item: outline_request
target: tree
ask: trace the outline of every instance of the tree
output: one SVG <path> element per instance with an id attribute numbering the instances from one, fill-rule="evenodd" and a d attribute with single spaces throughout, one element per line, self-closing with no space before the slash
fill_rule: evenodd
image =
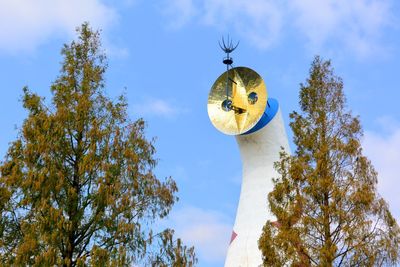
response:
<path id="1" fill-rule="evenodd" d="M 59 77 L 51 86 L 52 102 L 48 108 L 44 99 L 24 88 L 23 105 L 28 112 L 17 139 L 10 146 L 4 161 L 0 166 L 0 261 L 1 265 L 38 266 L 126 266 L 141 264 L 148 266 L 192 266 L 196 261 L 193 248 L 188 248 L 179 240 L 173 239 L 173 230 L 167 229 L 160 232 L 153 232 L 154 222 L 166 216 L 176 201 L 177 185 L 171 177 L 160 181 L 152 172 L 157 162 L 154 157 L 155 149 L 153 141 L 148 141 L 144 135 L 145 124 L 143 120 L 132 121 L 128 118 L 126 101 L 123 96 L 114 102 L 106 97 L 104 91 L 104 76 L 107 66 L 105 54 L 101 50 L 99 32 L 92 30 L 86 22 L 78 29 L 79 39 L 63 47 L 62 52 L 64 59 Z"/>
<path id="2" fill-rule="evenodd" d="M 377 193 L 377 174 L 370 162 L 362 153 L 360 142 L 362 131 L 359 119 L 351 115 L 346 106 L 342 80 L 334 74 L 330 61 L 323 61 L 317 56 L 311 65 L 310 76 L 305 84 L 300 84 L 300 101 L 301 113 L 292 112 L 290 126 L 294 134 L 295 154 L 291 156 L 282 151 L 279 161 L 274 164 L 279 176 L 274 181 L 274 187 L 268 196 L 270 210 L 278 220 L 274 222 L 268 221 L 259 240 L 259 247 L 262 252 L 264 266 L 384 266 L 393 265 L 399 262 L 400 231 L 398 225 L 392 216 L 385 201 Z"/>

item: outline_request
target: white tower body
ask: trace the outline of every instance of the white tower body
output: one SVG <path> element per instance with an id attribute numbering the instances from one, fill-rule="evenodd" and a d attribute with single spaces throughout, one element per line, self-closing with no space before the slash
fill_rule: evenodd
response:
<path id="1" fill-rule="evenodd" d="M 289 148 L 288 141 L 281 113 L 279 108 L 272 119 L 262 128 L 252 133 L 243 135 L 237 135 L 236 138 L 240 151 L 243 171 L 242 184 L 240 196 L 231 242 L 229 246 L 225 263 L 225 267 L 256 267 L 262 265 L 262 259 L 261 252 L 258 247 L 258 240 L 261 235 L 263 227 L 267 220 L 275 220 L 274 216 L 268 211 L 268 202 L 267 198 L 268 194 L 273 188 L 272 178 L 279 176 L 274 168 L 274 162 L 279 161 L 279 155 L 282 146 L 289 153 Z"/>

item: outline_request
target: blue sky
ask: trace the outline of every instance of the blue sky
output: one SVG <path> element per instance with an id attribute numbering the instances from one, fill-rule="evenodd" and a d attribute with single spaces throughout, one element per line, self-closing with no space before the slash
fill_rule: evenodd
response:
<path id="1" fill-rule="evenodd" d="M 57 78 L 61 61 L 60 50 L 63 44 L 72 40 L 75 27 L 88 20 L 93 27 L 102 29 L 103 43 L 108 55 L 109 67 L 106 77 L 106 92 L 112 99 L 125 92 L 129 102 L 129 112 L 132 119 L 143 117 L 148 122 L 147 137 L 156 137 L 157 156 L 160 160 L 156 171 L 160 178 L 172 175 L 178 183 L 180 200 L 164 225 L 175 227 L 178 235 L 188 243 L 196 246 L 200 266 L 209 267 L 222 266 L 234 219 L 240 191 L 241 167 L 239 153 L 234 138 L 220 133 L 209 123 L 206 106 L 208 93 L 214 81 L 225 69 L 221 61 L 224 55 L 218 46 L 220 36 L 229 34 L 241 43 L 233 55 L 235 65 L 251 67 L 264 77 L 270 96 L 278 99 L 287 126 L 289 122 L 288 115 L 292 110 L 298 110 L 298 97 L 299 83 L 305 81 L 313 56 L 318 54 L 327 59 L 331 59 L 337 75 L 343 78 L 349 108 L 361 118 L 365 133 L 363 141 L 364 149 L 379 173 L 379 191 L 387 200 L 396 218 L 400 219 L 400 191 L 397 176 L 400 171 L 400 110 L 399 106 L 400 42 L 400 2 L 393 0 L 286 0 L 282 1 L 260 0 L 163 0 L 156 1 L 130 0 L 115 1 L 107 0 L 42 0 L 38 1 L 20 0 L 0 0 L 0 123 L 2 131 L 0 137 L 0 154 L 2 159 L 10 142 L 15 139 L 26 114 L 20 103 L 23 85 L 50 100 L 50 85 Z M 292 134 L 287 127 L 289 139 Z"/>

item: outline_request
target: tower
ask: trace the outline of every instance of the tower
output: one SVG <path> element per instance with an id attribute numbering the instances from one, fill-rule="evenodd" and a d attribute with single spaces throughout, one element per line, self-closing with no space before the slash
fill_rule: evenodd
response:
<path id="1" fill-rule="evenodd" d="M 233 46 L 232 41 L 228 39 L 227 43 L 223 38 L 221 47 L 226 54 L 223 63 L 227 65 L 227 70 L 217 78 L 210 91 L 208 101 L 208 114 L 213 125 L 221 132 L 228 135 L 234 135 L 239 146 L 242 163 L 242 181 L 240 197 L 230 243 L 225 262 L 225 267 L 256 267 L 262 264 L 261 252 L 258 248 L 258 240 L 261 235 L 262 229 L 267 220 L 275 220 L 268 210 L 267 201 L 268 194 L 273 188 L 272 178 L 277 177 L 273 162 L 279 161 L 279 153 L 282 147 L 289 152 L 288 142 L 282 118 L 278 101 L 268 97 L 265 84 L 261 76 L 252 69 L 245 67 L 232 67 L 233 59 L 229 56 L 237 46 Z"/>

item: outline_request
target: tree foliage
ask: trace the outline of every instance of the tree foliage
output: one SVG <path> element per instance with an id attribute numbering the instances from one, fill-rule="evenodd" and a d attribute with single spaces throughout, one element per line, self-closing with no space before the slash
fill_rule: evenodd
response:
<path id="1" fill-rule="evenodd" d="M 370 162 L 362 153 L 360 142 L 362 131 L 359 119 L 353 116 L 346 108 L 342 80 L 334 74 L 330 61 L 323 61 L 317 56 L 312 64 L 307 82 L 300 85 L 300 101 L 301 113 L 294 112 L 290 114 L 291 121 L 290 126 L 294 135 L 295 152 L 293 156 L 281 152 L 280 161 L 275 164 L 279 177 L 274 180 L 274 189 L 268 196 L 270 210 L 277 218 L 276 222 L 268 221 L 264 227 L 259 243 L 265 266 L 383 266 L 394 265 L 399 262 L 400 231 L 398 225 L 392 216 L 385 201 L 377 193 L 377 174 Z"/>
<path id="2" fill-rule="evenodd" d="M 147 140 L 144 135 L 145 124 L 143 120 L 130 121 L 127 114 L 127 104 L 123 96 L 113 102 L 104 93 L 104 76 L 107 66 L 106 57 L 102 51 L 98 32 L 91 30 L 87 23 L 78 28 L 79 39 L 62 48 L 63 61 L 60 74 L 51 87 L 52 101 L 48 108 L 44 99 L 24 88 L 23 105 L 28 112 L 17 139 L 10 146 L 5 159 L 0 165 L 0 265 L 35 266 L 126 266 L 142 264 L 149 266 L 192 266 L 196 260 L 193 248 L 188 248 L 173 237 L 173 230 L 167 229 L 156 233 L 152 230 L 155 221 L 165 217 L 177 200 L 177 185 L 171 177 L 161 181 L 152 173 L 156 163 L 154 156 L 155 149 L 152 141 Z"/>

